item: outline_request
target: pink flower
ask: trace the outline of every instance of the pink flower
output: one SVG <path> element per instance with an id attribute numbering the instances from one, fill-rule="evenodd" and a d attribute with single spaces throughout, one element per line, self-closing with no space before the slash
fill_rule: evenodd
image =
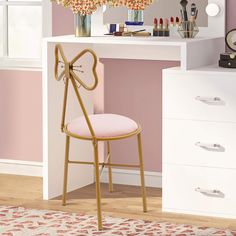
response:
<path id="1" fill-rule="evenodd" d="M 153 0 L 51 0 L 72 10 L 74 14 L 89 15 L 93 13 L 97 10 L 97 8 L 103 5 L 109 5 L 115 7 L 121 6 L 125 6 L 133 10 L 144 10 L 145 8 L 153 3 Z"/>

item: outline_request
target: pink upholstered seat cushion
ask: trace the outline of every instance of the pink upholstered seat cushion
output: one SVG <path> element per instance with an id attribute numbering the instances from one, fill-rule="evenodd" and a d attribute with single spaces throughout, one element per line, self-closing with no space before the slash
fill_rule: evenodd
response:
<path id="1" fill-rule="evenodd" d="M 97 114 L 95 115 L 89 115 L 89 118 L 96 136 L 98 138 L 116 137 L 119 136 L 128 134 L 133 132 L 137 130 L 138 126 L 136 122 L 129 118 L 124 116 L 113 114 Z M 88 138 L 92 137 L 84 116 L 75 119 L 70 122 L 67 126 L 67 130 L 71 133 Z"/>

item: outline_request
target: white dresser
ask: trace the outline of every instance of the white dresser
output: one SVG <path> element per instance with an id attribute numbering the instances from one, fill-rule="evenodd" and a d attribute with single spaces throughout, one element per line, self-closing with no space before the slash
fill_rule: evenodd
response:
<path id="1" fill-rule="evenodd" d="M 236 70 L 219 68 L 215 65 L 195 70 L 183 71 L 179 68 L 174 68 L 163 70 L 163 211 L 232 218 L 236 218 Z"/>

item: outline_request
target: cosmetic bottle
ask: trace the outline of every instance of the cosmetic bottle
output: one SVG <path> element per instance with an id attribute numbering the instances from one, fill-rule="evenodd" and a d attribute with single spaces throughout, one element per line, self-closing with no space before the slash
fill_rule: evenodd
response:
<path id="1" fill-rule="evenodd" d="M 124 24 L 119 24 L 119 32 L 124 32 L 125 31 L 125 27 Z"/>
<path id="2" fill-rule="evenodd" d="M 109 29 L 109 33 L 114 34 L 112 33 L 116 32 L 116 24 L 110 24 Z"/>
<path id="3" fill-rule="evenodd" d="M 158 36 L 158 22 L 157 18 L 154 18 L 154 25 L 153 32 L 153 36 Z"/>

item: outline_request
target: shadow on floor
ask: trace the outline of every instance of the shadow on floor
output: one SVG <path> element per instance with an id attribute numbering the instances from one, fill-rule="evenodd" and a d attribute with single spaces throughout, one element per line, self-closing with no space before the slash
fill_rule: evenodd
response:
<path id="1" fill-rule="evenodd" d="M 115 184 L 113 185 L 114 191 L 110 194 L 108 184 L 101 183 L 101 188 L 102 198 L 136 198 L 141 196 L 141 188 L 137 186 L 119 185 Z M 95 191 L 95 184 L 92 184 L 77 190 L 68 193 L 68 199 L 94 199 L 96 198 Z M 152 188 L 146 187 L 147 192 L 147 196 L 150 197 L 161 197 L 162 194 L 161 189 L 156 188 Z M 61 196 L 57 197 L 52 200 L 57 200 L 61 199 Z"/>

